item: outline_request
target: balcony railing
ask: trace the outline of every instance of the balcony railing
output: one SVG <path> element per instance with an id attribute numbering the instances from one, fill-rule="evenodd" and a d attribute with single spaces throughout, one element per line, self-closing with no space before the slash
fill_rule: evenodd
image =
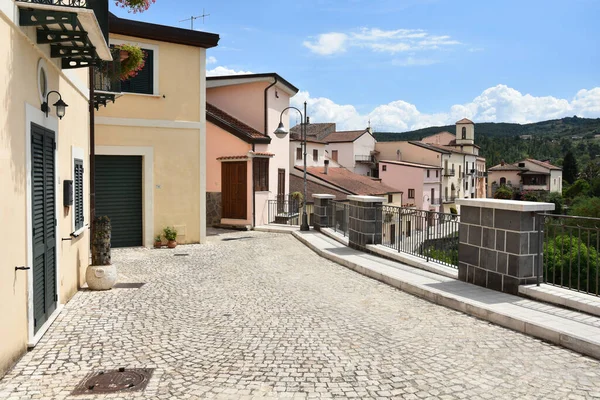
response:
<path id="1" fill-rule="evenodd" d="M 459 196 L 447 196 L 442 199 L 443 201 L 443 203 L 454 203 L 458 197 Z"/>
<path id="2" fill-rule="evenodd" d="M 90 8 L 92 7 L 88 4 L 92 1 L 82 0 L 15 0 L 21 2 L 41 4 L 60 6 L 72 7 L 83 8 Z"/>
<path id="3" fill-rule="evenodd" d="M 442 198 L 434 198 L 432 199 L 430 204 L 435 206 L 436 205 L 441 205 L 442 203 Z"/>
<path id="4" fill-rule="evenodd" d="M 385 205 L 381 207 L 382 229 L 382 245 L 395 250 L 417 256 L 430 261 L 434 261 L 454 268 L 458 268 L 458 244 L 459 216 L 455 214 L 449 214 Z"/>
<path id="5" fill-rule="evenodd" d="M 364 163 L 373 164 L 377 161 L 375 161 L 375 157 L 371 155 L 356 155 L 355 158 L 355 162 L 360 163 Z"/>
<path id="6" fill-rule="evenodd" d="M 453 169 L 445 169 L 443 174 L 444 174 L 445 177 L 451 177 L 455 176 L 456 171 Z"/>
<path id="7" fill-rule="evenodd" d="M 541 219 L 542 224 L 538 227 L 539 235 L 543 237 L 543 248 L 539 247 L 539 242 L 534 245 L 540 250 L 537 259 L 541 261 L 536 267 L 538 278 L 541 274 L 545 283 L 597 296 L 600 296 L 600 219 L 596 218 L 546 214 L 538 214 Z"/>

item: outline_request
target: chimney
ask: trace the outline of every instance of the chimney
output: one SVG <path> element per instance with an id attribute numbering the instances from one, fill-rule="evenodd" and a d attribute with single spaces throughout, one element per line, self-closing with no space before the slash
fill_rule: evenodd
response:
<path id="1" fill-rule="evenodd" d="M 327 175 L 328 173 L 329 160 L 325 159 L 327 160 L 324 160 L 324 174 Z"/>

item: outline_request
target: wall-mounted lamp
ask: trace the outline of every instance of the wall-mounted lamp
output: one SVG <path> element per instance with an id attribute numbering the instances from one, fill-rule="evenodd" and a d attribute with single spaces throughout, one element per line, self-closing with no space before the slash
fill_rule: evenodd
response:
<path id="1" fill-rule="evenodd" d="M 66 107 L 69 107 L 68 106 L 62 99 L 62 98 L 61 94 L 57 91 L 50 91 L 46 96 L 46 101 L 42 104 L 41 109 L 46 115 L 47 118 L 50 111 L 50 108 L 48 103 L 48 99 L 50 94 L 55 93 L 59 96 L 59 100 L 55 103 L 52 105 L 56 107 L 56 113 L 59 119 L 63 119 L 61 118 L 64 117 L 66 111 Z"/>

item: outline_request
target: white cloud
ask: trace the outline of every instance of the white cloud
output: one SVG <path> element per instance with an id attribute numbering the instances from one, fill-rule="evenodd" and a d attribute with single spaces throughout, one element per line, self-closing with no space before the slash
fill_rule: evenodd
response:
<path id="1" fill-rule="evenodd" d="M 576 115 L 582 117 L 595 118 L 600 117 L 600 87 L 580 90 L 571 100 L 546 96 L 538 97 L 522 93 L 505 85 L 498 85 L 485 90 L 470 102 L 451 106 L 446 112 L 428 114 L 420 112 L 415 105 L 401 100 L 378 106 L 368 113 L 360 114 L 353 105 L 340 105 L 327 98 L 312 98 L 308 92 L 300 92 L 292 98 L 292 105 L 299 107 L 306 100 L 308 104 L 308 114 L 313 122 L 336 122 L 338 129 L 359 129 L 367 126 L 369 119 L 375 131 L 407 131 L 432 126 L 453 124 L 458 120 L 466 117 L 477 122 L 501 122 L 528 123 Z"/>
<path id="2" fill-rule="evenodd" d="M 234 75 L 249 74 L 253 74 L 253 72 L 249 71 L 245 71 L 241 70 L 237 71 L 236 70 L 221 66 L 218 66 L 213 69 L 207 71 L 206 74 L 208 76 L 217 76 Z"/>
<path id="3" fill-rule="evenodd" d="M 438 63 L 439 61 L 433 59 L 425 58 L 417 58 L 410 56 L 404 59 L 397 59 L 392 61 L 392 64 L 396 66 L 408 67 L 413 66 L 423 66 L 432 65 Z"/>
<path id="4" fill-rule="evenodd" d="M 327 33 L 319 35 L 315 42 L 305 41 L 304 40 L 303 45 L 311 50 L 311 51 L 320 55 L 327 55 L 344 52 L 346 50 L 345 45 L 347 41 L 348 36 L 342 33 Z"/>
<path id="5" fill-rule="evenodd" d="M 351 33 L 334 32 L 324 33 L 303 42 L 303 45 L 314 53 L 321 55 L 329 55 L 341 53 L 352 47 L 362 48 L 366 48 L 376 52 L 382 52 L 394 54 L 402 52 L 413 51 L 435 50 L 457 45 L 461 43 L 447 35 L 433 35 L 424 30 L 418 29 L 410 29 L 384 30 L 376 28 L 362 28 Z"/>
<path id="6" fill-rule="evenodd" d="M 206 63 L 209 64 L 213 64 L 217 63 L 217 59 L 213 56 L 209 56 L 208 58 L 207 56 Z"/>

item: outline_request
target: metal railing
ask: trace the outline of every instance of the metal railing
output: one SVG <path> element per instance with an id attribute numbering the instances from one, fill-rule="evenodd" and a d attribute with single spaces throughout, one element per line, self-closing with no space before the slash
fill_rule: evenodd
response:
<path id="1" fill-rule="evenodd" d="M 410 209 L 395 206 L 383 205 L 381 209 L 382 225 L 382 244 L 397 251 L 413 255 L 454 268 L 458 268 L 458 249 L 459 215 L 449 214 L 430 211 Z"/>
<path id="2" fill-rule="evenodd" d="M 444 176 L 446 177 L 450 177 L 455 176 L 456 172 L 454 169 L 445 169 L 443 173 Z"/>
<path id="3" fill-rule="evenodd" d="M 442 203 L 442 198 L 434 198 L 432 199 L 430 204 L 433 205 L 441 205 Z"/>
<path id="4" fill-rule="evenodd" d="M 295 226 L 299 226 L 302 220 L 302 202 L 285 195 L 285 199 L 268 200 L 268 224 L 279 224 Z M 312 225 L 313 203 L 307 203 L 306 208 L 309 224 Z"/>
<path id="5" fill-rule="evenodd" d="M 349 208 L 351 206 L 347 203 L 336 201 L 331 201 L 331 209 L 329 225 L 331 229 L 338 233 L 342 233 L 344 237 L 348 236 L 349 222 Z"/>
<path id="6" fill-rule="evenodd" d="M 459 196 L 447 196 L 442 199 L 443 203 L 454 203 L 458 197 Z"/>
<path id="7" fill-rule="evenodd" d="M 375 157 L 371 155 L 356 155 L 355 158 L 355 162 L 364 163 L 375 163 Z"/>
<path id="8" fill-rule="evenodd" d="M 41 4 L 60 6 L 72 7 L 83 8 L 91 8 L 90 2 L 87 0 L 15 0 L 21 2 Z"/>
<path id="9" fill-rule="evenodd" d="M 95 90 L 103 92 L 120 93 L 121 91 L 121 73 L 120 50 L 119 48 L 111 48 L 111 54 L 113 57 L 113 61 L 100 61 L 94 66 L 95 80 Z"/>
<path id="10" fill-rule="evenodd" d="M 543 223 L 538 225 L 538 237 L 543 236 L 543 256 L 539 253 L 540 247 L 538 241 L 538 257 L 537 276 L 543 275 L 544 283 L 561 287 L 597 296 L 600 295 L 599 277 L 600 267 L 600 219 L 594 218 L 547 214 L 539 214 Z"/>

